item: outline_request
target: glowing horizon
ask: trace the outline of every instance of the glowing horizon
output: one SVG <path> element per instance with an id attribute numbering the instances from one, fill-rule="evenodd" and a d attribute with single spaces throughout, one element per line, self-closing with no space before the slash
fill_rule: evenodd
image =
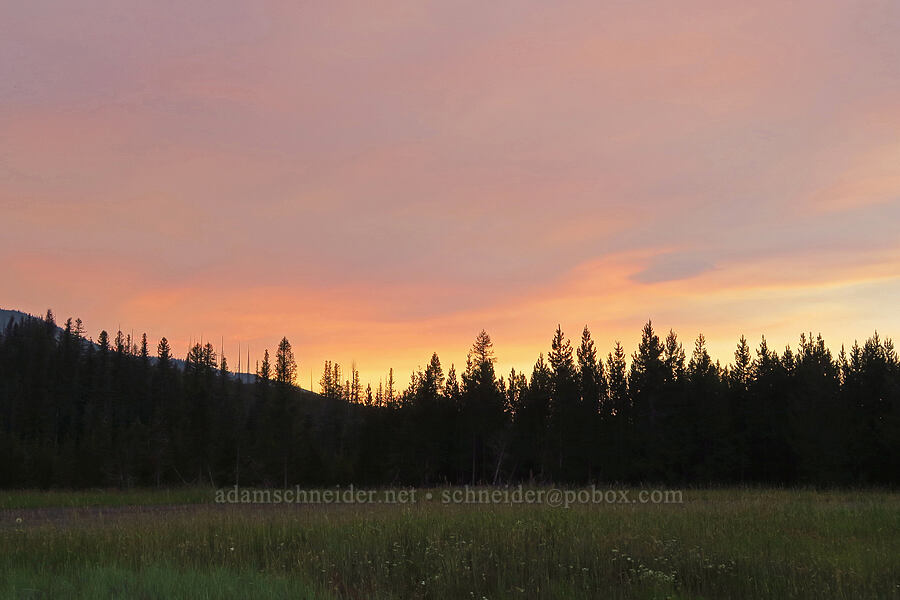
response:
<path id="1" fill-rule="evenodd" d="M 475 335 L 484 328 L 494 340 L 500 374 L 531 368 L 559 323 L 574 345 L 587 324 L 603 357 L 619 339 L 630 357 L 649 318 L 661 335 L 674 328 L 689 357 L 697 333 L 704 333 L 712 356 L 727 365 L 742 333 L 755 349 L 762 334 L 779 352 L 804 332 L 821 333 L 833 351 L 874 334 L 899 335 L 900 315 L 892 308 L 900 294 L 900 76 L 900 5 L 893 1 L 768 3 L 733 6 L 701 1 L 604 6 L 592 2 L 454 3 L 388 2 L 366 8 L 339 1 L 301 7 L 286 2 L 104 3 L 91 0 L 65 12 L 42 0 L 9 7 L 0 28 L 0 306 L 40 314 L 51 307 L 59 320 L 80 316 L 94 339 L 102 328 L 169 338 L 174 354 L 182 358 L 192 337 L 222 341 L 232 370 L 239 345 L 251 348 L 251 364 L 286 335 L 300 364 L 299 385 L 316 389 L 325 359 L 359 367 L 363 382 L 376 385 L 392 366 L 399 387 L 435 352 L 460 372 Z"/>

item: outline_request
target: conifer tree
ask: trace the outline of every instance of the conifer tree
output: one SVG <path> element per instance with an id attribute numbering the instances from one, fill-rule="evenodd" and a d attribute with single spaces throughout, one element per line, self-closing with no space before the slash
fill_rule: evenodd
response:
<path id="1" fill-rule="evenodd" d="M 388 406 L 394 407 L 396 401 L 395 394 L 396 394 L 394 378 L 393 373 L 393 369 L 390 367 L 387 381 L 385 393 L 385 398 Z"/>
<path id="2" fill-rule="evenodd" d="M 276 352 L 275 379 L 278 383 L 285 385 L 293 385 L 296 379 L 297 365 L 292 349 L 291 345 L 287 338 L 283 337 L 279 344 Z"/>
<path id="3" fill-rule="evenodd" d="M 332 377 L 333 375 L 331 361 L 326 360 L 324 364 L 323 373 L 319 383 L 321 392 L 322 395 L 329 398 L 333 397 L 334 391 L 334 385 Z"/>
<path id="4" fill-rule="evenodd" d="M 617 340 L 613 351 L 607 355 L 607 372 L 609 392 L 609 405 L 608 410 L 604 411 L 605 421 L 608 425 L 605 429 L 610 442 L 610 450 L 608 459 L 604 463 L 604 471 L 614 479 L 627 480 L 631 474 L 630 467 L 631 463 L 628 459 L 633 433 L 633 413 L 626 369 L 626 353 L 621 343 Z"/>
<path id="5" fill-rule="evenodd" d="M 360 403 L 362 396 L 362 388 L 360 380 L 359 372 L 354 361 L 351 365 L 351 376 L 349 392 L 350 396 L 350 401 L 354 403 Z"/>
<path id="6" fill-rule="evenodd" d="M 602 361 L 598 361 L 597 352 L 588 327 L 585 326 L 582 333 L 581 344 L 577 350 L 578 372 L 578 379 L 581 390 L 581 401 L 594 413 L 598 413 L 602 402 L 606 395 L 606 383 L 603 365 Z"/>
<path id="7" fill-rule="evenodd" d="M 470 449 L 471 467 L 469 479 L 472 483 L 486 480 L 491 466 L 496 466 L 491 451 L 495 436 L 502 427 L 505 417 L 503 406 L 504 400 L 498 388 L 494 367 L 495 359 L 491 337 L 482 329 L 467 356 L 467 367 L 462 376 L 461 394 L 462 422 L 471 443 Z"/>
<path id="8" fill-rule="evenodd" d="M 148 342 L 146 333 L 143 333 L 141 339 L 141 343 L 139 351 L 139 355 L 141 359 L 145 362 L 149 360 Z"/>
<path id="9" fill-rule="evenodd" d="M 259 367 L 257 373 L 257 379 L 265 383 L 271 380 L 271 368 L 269 354 L 267 348 L 264 352 L 264 356 L 262 364 Z"/>
<path id="10" fill-rule="evenodd" d="M 99 333 L 97 344 L 101 353 L 106 353 L 110 350 L 109 342 L 109 338 L 108 334 L 104 329 Z"/>
<path id="11" fill-rule="evenodd" d="M 158 344 L 157 351 L 158 362 L 157 363 L 160 368 L 166 368 L 170 366 L 171 356 L 171 349 L 168 341 L 166 337 L 162 337 Z"/>

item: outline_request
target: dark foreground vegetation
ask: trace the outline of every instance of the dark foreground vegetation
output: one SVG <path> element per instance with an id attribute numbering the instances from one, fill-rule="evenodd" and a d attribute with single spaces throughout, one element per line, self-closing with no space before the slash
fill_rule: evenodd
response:
<path id="1" fill-rule="evenodd" d="M 146 341 L 101 333 L 96 342 L 86 339 L 80 320 L 58 327 L 49 312 L 45 319 L 10 320 L 0 334 L 0 487 L 65 487 L 155 485 L 326 485 L 351 482 L 357 485 L 603 481 L 714 484 L 749 482 L 760 484 L 896 485 L 900 468 L 900 363 L 891 342 L 876 336 L 834 357 L 821 338 L 801 336 L 799 348 L 775 352 L 763 340 L 754 352 L 742 337 L 729 366 L 712 362 L 701 335 L 688 358 L 673 332 L 661 340 L 648 322 L 629 366 L 621 344 L 602 359 L 586 328 L 576 349 L 557 328 L 547 357 L 539 357 L 530 376 L 516 372 L 497 378 L 491 339 L 482 331 L 459 374 L 452 365 L 446 374 L 436 354 L 412 379 L 407 389 L 396 392 L 391 375 L 386 386 L 363 390 L 355 370 L 343 384 L 339 367 L 326 362 L 319 395 L 293 386 L 296 369 L 289 342 L 283 340 L 270 365 L 268 355 L 250 384 L 233 375 L 211 344 L 193 346 L 183 362 L 176 362 L 164 337 L 153 352 Z"/>
<path id="2" fill-rule="evenodd" d="M 900 498 L 885 492 L 726 489 L 707 491 L 686 489 L 683 504 L 607 504 L 552 508 L 545 505 L 449 505 L 421 502 L 409 505 L 232 506 L 198 505 L 167 513 L 118 511 L 38 518 L 34 509 L 0 511 L 0 598 L 196 598 L 449 599 L 519 599 L 670 598 L 675 599 L 900 598 Z M 32 504 L 31 494 L 7 493 L 5 505 Z M 49 493 L 68 504 L 81 505 L 78 494 Z M 148 503 L 158 499 L 159 492 L 148 492 Z M 114 504 L 116 493 L 109 493 L 103 501 Z"/>

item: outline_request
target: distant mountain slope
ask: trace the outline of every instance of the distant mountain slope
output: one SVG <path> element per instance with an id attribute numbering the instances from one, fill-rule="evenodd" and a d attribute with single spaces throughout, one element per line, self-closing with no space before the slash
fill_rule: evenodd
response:
<path id="1" fill-rule="evenodd" d="M 27 318 L 41 318 L 16 310 L 0 309 L 0 327 L 5 327 L 11 318 L 16 324 Z"/>
<path id="2" fill-rule="evenodd" d="M 5 329 L 11 318 L 16 325 L 26 319 L 43 319 L 43 315 L 39 316 L 34 315 L 13 309 L 0 309 L 0 334 Z M 244 383 L 255 383 L 256 377 L 254 374 L 242 373 L 232 373 L 230 374 L 236 379 L 238 379 Z M 184 369 L 185 365 L 184 359 L 180 358 L 173 358 L 172 363 L 179 369 Z M 156 357 L 151 355 L 151 362 L 156 362 Z M 56 328 L 62 333 L 59 321 Z M 151 349 L 151 354 L 155 351 Z"/>

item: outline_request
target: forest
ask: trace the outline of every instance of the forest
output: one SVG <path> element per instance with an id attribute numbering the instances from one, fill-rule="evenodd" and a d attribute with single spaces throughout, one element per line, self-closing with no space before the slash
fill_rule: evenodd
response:
<path id="1" fill-rule="evenodd" d="M 297 367 L 289 341 L 284 337 L 272 358 L 267 354 L 251 378 L 236 376 L 212 344 L 195 344 L 181 361 L 163 337 L 153 349 L 146 339 L 102 332 L 95 341 L 87 337 L 82 322 L 70 318 L 60 327 L 49 310 L 44 318 L 10 319 L 0 333 L 0 488 L 172 486 L 194 484 L 221 486 L 506 484 L 519 482 L 732 485 L 894 486 L 900 472 L 900 362 L 891 341 L 875 335 L 834 356 L 821 336 L 801 335 L 797 349 L 769 349 L 764 337 L 755 349 L 741 336 L 730 364 L 723 366 L 710 357 L 702 334 L 687 352 L 673 330 L 661 336 L 649 321 L 631 358 L 619 342 L 604 358 L 585 327 L 575 346 L 557 326 L 546 354 L 538 356 L 531 373 L 496 374 L 493 342 L 485 331 L 478 334 L 459 373 L 453 364 L 445 371 L 437 354 L 400 390 L 388 373 L 387 384 L 363 389 L 355 369 L 344 379 L 339 364 L 324 363 L 319 394 L 295 386 Z"/>

